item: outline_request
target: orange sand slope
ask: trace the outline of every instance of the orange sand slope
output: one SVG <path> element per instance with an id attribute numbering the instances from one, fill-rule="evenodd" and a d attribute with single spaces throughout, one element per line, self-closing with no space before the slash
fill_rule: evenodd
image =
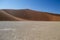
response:
<path id="1" fill-rule="evenodd" d="M 0 21 L 28 21 L 26 20 L 33 21 L 60 21 L 60 14 L 56 14 L 45 12 L 41 12 L 33 10 L 27 9 L 16 10 L 10 9 L 3 9 L 1 10 L 0 11 Z"/>

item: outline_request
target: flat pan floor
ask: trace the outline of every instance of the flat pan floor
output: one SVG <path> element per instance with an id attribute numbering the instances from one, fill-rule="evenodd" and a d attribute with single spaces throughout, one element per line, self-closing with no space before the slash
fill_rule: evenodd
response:
<path id="1" fill-rule="evenodd" d="M 50 21 L 51 22 L 45 21 L 0 21 L 0 40 L 60 40 L 60 22 L 56 22 Z"/>

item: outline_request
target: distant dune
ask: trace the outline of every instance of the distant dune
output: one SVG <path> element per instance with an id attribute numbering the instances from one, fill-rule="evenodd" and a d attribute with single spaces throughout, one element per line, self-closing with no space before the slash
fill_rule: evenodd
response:
<path id="1" fill-rule="evenodd" d="M 33 10 L 27 9 L 16 10 L 10 9 L 3 9 L 1 10 L 0 11 L 0 21 L 28 21 L 26 20 L 31 21 L 60 21 L 60 14 L 56 14 L 45 12 L 41 12 Z"/>

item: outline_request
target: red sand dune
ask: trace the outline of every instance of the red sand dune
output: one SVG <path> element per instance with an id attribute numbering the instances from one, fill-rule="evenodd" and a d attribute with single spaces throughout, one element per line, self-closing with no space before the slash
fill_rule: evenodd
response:
<path id="1" fill-rule="evenodd" d="M 4 10 L 0 10 L 0 21 L 28 21 L 26 20 L 35 21 L 60 21 L 60 14 L 56 14 L 45 12 L 41 12 L 32 10 L 26 9 L 17 10 L 7 9 L 2 9 Z"/>

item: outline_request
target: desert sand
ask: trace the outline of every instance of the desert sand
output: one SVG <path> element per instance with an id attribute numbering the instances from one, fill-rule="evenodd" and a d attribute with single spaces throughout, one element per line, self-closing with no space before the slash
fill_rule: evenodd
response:
<path id="1" fill-rule="evenodd" d="M 6 21 L 2 22 L 1 20 L 0 25 L 0 40 L 60 40 L 60 22 L 50 22 L 48 21 L 49 22 L 43 21 L 19 21 L 21 22 L 17 21 Z"/>
<path id="2" fill-rule="evenodd" d="M 3 9 L 1 10 L 0 11 L 0 21 L 25 21 L 29 20 L 30 21 L 60 21 L 60 14 L 49 13 L 47 12 L 42 12 L 33 10 L 27 9 L 16 10 L 10 9 Z"/>

